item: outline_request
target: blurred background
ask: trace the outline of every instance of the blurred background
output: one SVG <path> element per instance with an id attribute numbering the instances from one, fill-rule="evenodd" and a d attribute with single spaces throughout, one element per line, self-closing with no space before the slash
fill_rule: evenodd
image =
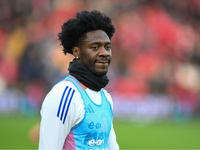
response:
<path id="1" fill-rule="evenodd" d="M 61 31 L 61 25 L 70 18 L 75 17 L 76 12 L 83 10 L 99 10 L 111 17 L 116 30 L 112 42 L 113 59 L 108 74 L 110 81 L 106 88 L 112 96 L 114 103 L 114 116 L 115 120 L 124 120 L 116 125 L 116 132 L 119 132 L 123 122 L 146 123 L 152 123 L 169 120 L 176 123 L 181 124 L 192 123 L 197 121 L 199 125 L 200 109 L 200 0 L 194 0 L 103 0 L 99 1 L 95 0 L 0 0 L 0 117 L 0 128 L 1 126 L 0 137 L 5 140 L 0 140 L 0 148 L 16 148 L 17 145 L 6 147 L 6 139 L 4 135 L 11 131 L 12 133 L 7 140 L 8 143 L 14 142 L 9 139 L 13 136 L 16 129 L 14 126 L 7 129 L 10 124 L 17 124 L 26 120 L 28 125 L 26 129 L 28 135 L 29 129 L 40 121 L 39 113 L 43 99 L 54 84 L 63 79 L 68 75 L 68 65 L 74 56 L 64 54 L 60 45 L 57 34 Z M 185 146 L 187 148 L 200 148 L 200 144 L 191 143 Z M 195 133 L 200 133 L 199 127 L 195 126 L 196 127 L 189 138 L 194 136 Z M 126 148 L 133 148 L 130 144 L 118 142 Z M 148 148 L 146 147 L 141 147 L 142 143 L 134 148 Z M 18 148 L 27 148 L 23 144 Z M 164 148 L 175 148 L 173 146 Z M 196 140 L 200 138 L 198 134 Z M 26 137 L 27 142 L 30 137 Z"/>

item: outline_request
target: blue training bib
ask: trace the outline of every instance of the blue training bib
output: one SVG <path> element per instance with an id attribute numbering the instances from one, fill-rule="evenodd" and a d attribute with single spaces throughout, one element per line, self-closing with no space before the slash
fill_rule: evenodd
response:
<path id="1" fill-rule="evenodd" d="M 78 80 L 71 76 L 69 76 L 65 79 L 73 83 L 76 87 L 80 93 L 84 103 L 85 109 L 85 114 L 83 120 L 76 126 L 71 130 L 69 139 L 74 141 L 72 142 L 74 146 L 71 147 L 73 147 L 77 150 L 89 149 L 90 150 L 107 150 L 108 148 L 108 140 L 111 128 L 112 122 L 113 114 L 111 106 L 106 97 L 103 91 L 103 89 L 100 90 L 101 96 L 101 104 L 99 105 L 95 104 L 90 98 Z M 64 149 L 69 149 L 64 145 L 63 150 Z"/>

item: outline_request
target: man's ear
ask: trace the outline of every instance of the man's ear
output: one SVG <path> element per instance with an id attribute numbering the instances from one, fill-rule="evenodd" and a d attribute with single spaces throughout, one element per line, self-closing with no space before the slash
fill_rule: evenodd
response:
<path id="1" fill-rule="evenodd" d="M 72 51 L 74 56 L 78 61 L 80 57 L 80 48 L 78 47 L 74 47 L 76 46 L 72 47 Z"/>

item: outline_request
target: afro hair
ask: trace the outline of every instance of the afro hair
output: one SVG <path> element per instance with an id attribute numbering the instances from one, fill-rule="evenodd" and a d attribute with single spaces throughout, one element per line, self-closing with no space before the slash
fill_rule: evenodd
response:
<path id="1" fill-rule="evenodd" d="M 63 45 L 63 50 L 64 54 L 69 53 L 73 54 L 72 49 L 73 46 L 78 46 L 80 40 L 85 38 L 85 34 L 88 32 L 96 30 L 103 30 L 108 36 L 111 39 L 114 33 L 115 33 L 115 29 L 111 21 L 111 18 L 110 18 L 104 14 L 96 10 L 90 12 L 86 11 L 83 11 L 79 13 L 76 14 L 76 18 L 72 19 L 70 19 L 62 25 L 62 30 L 58 35 L 59 38 L 58 38 L 61 42 L 62 47 Z"/>

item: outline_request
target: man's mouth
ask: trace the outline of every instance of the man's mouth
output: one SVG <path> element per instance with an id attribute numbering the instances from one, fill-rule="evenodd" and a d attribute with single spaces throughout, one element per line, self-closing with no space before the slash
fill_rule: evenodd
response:
<path id="1" fill-rule="evenodd" d="M 105 67 L 108 68 L 109 64 L 109 62 L 107 61 L 97 61 L 96 64 L 97 66 L 105 68 Z"/>
<path id="2" fill-rule="evenodd" d="M 110 63 L 110 59 L 106 58 L 102 58 L 104 59 L 97 59 L 95 62 L 95 63 L 108 64 Z"/>
<path id="3" fill-rule="evenodd" d="M 108 61 L 96 61 L 96 63 L 104 63 L 102 64 L 107 63 L 108 63 Z"/>

